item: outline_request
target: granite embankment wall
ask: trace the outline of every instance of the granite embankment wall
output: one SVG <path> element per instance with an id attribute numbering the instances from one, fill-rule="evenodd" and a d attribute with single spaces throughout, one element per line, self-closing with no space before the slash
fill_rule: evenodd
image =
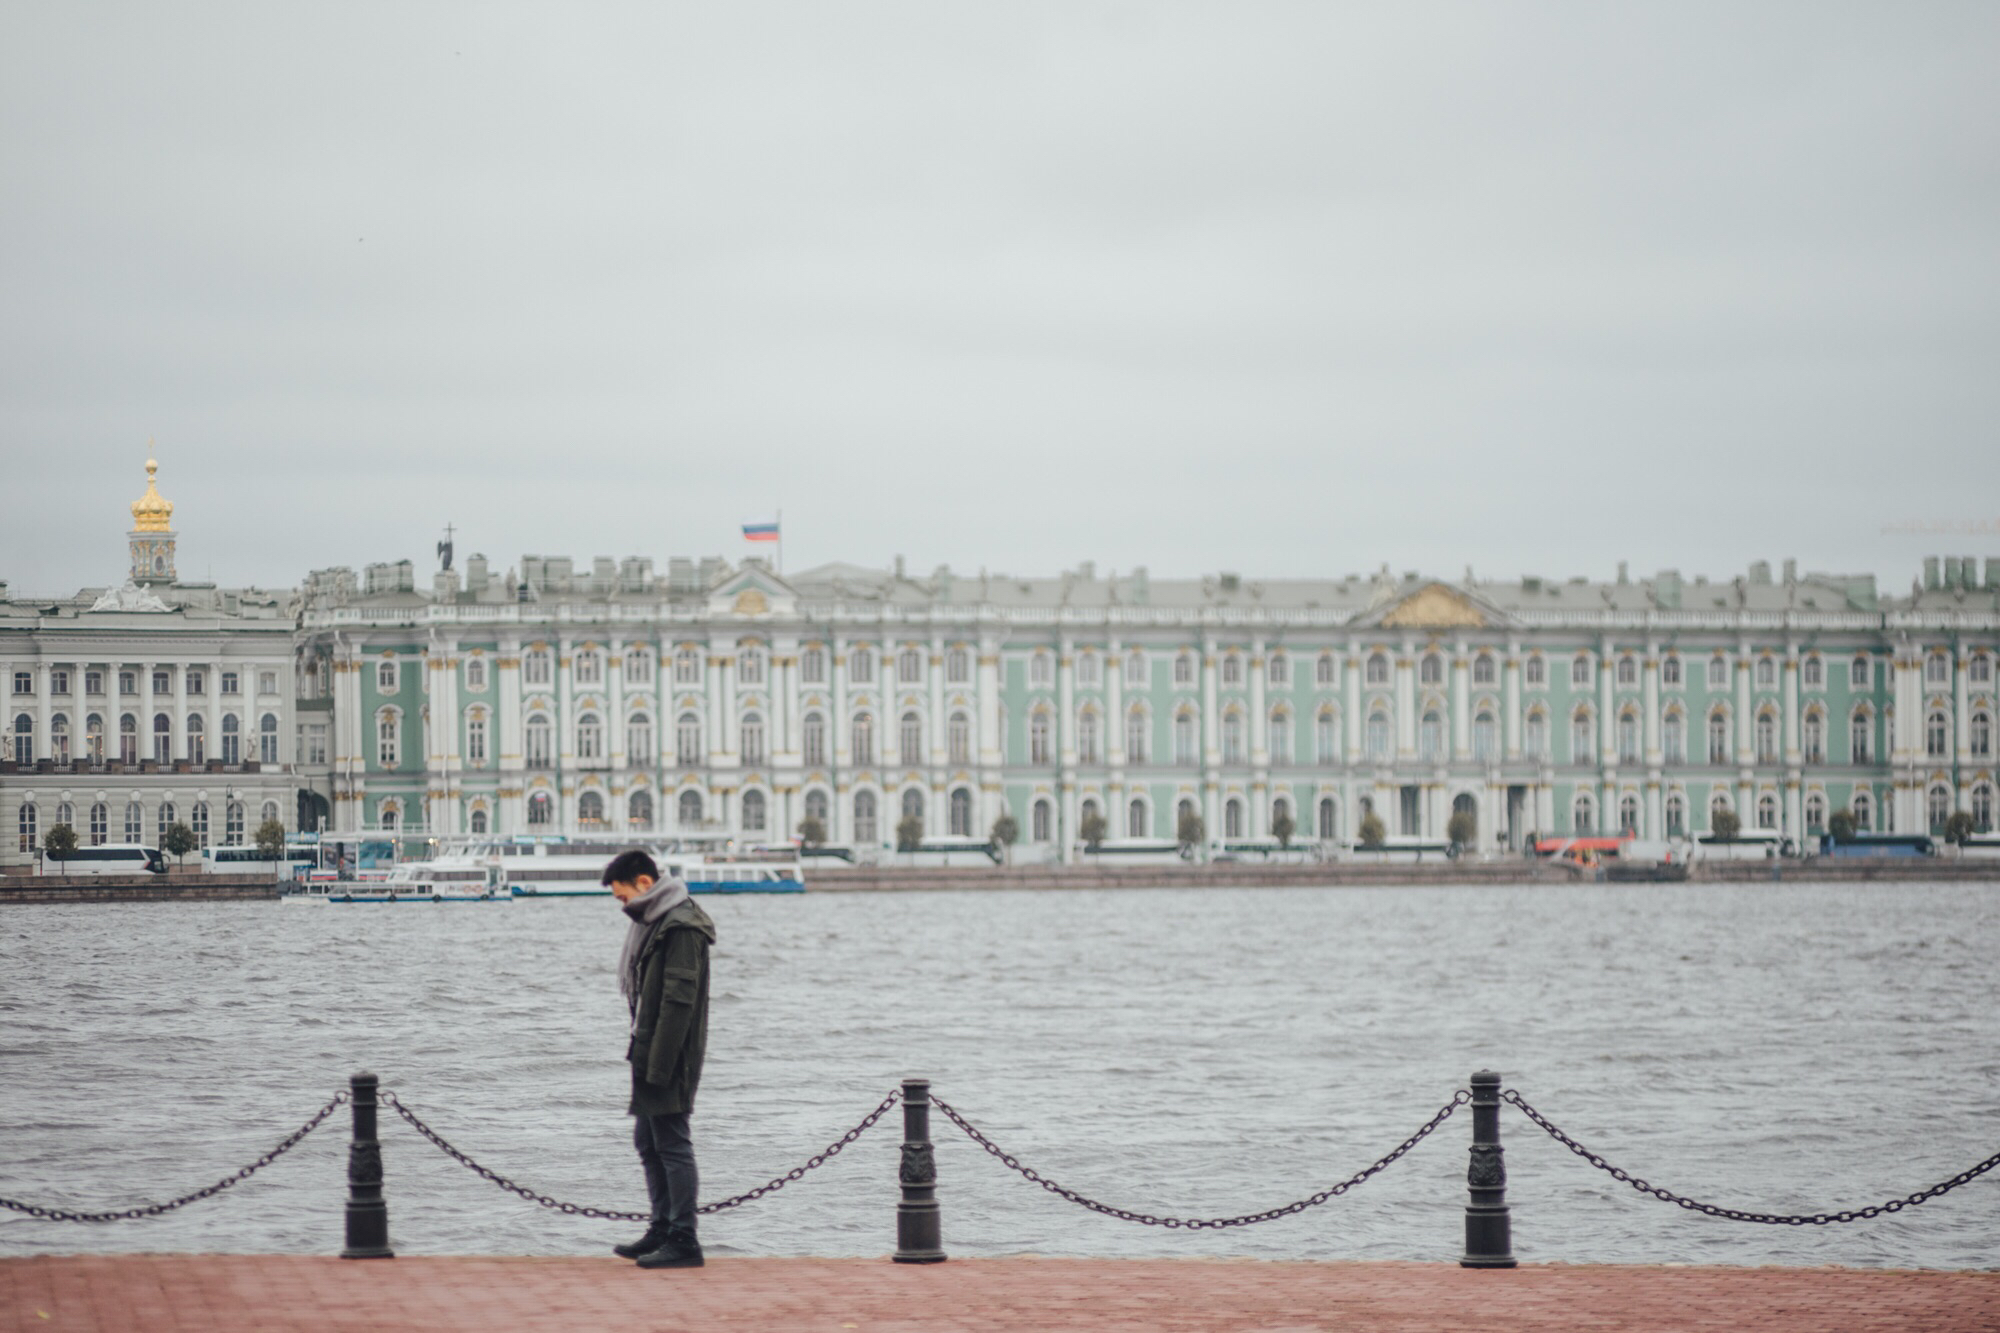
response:
<path id="1" fill-rule="evenodd" d="M 205 877 L 193 873 L 183 876 L 110 876 L 10 875 L 0 879 L 0 905 L 85 902 L 228 901 L 275 900 L 281 886 L 275 881 L 258 882 L 236 877 Z"/>

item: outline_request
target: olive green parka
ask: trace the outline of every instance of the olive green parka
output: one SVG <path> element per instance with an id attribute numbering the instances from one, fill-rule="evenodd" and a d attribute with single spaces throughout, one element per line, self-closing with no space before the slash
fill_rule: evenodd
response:
<path id="1" fill-rule="evenodd" d="M 656 924 L 640 953 L 633 1029 L 627 1055 L 632 1069 L 632 1094 L 628 1114 L 643 1116 L 691 1112 L 704 1064 L 709 1000 L 709 947 L 717 935 L 711 918 L 689 898 L 666 912 Z"/>

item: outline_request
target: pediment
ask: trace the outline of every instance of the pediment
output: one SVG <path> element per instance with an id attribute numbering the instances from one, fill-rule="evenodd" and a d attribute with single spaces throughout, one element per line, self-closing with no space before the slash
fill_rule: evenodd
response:
<path id="1" fill-rule="evenodd" d="M 1505 626 L 1509 619 L 1495 607 L 1454 586 L 1441 582 L 1432 582 L 1390 602 L 1364 622 L 1387 628 L 1426 629 L 1489 629 Z"/>
<path id="2" fill-rule="evenodd" d="M 769 570 L 757 564 L 748 564 L 722 576 L 709 592 L 709 611 L 711 615 L 755 619 L 773 616 L 788 616 L 795 611 L 797 596 L 792 587 Z"/>

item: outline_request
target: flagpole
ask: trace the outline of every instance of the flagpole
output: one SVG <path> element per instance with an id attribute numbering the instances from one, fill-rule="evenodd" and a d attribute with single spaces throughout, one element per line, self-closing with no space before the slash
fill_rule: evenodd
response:
<path id="1" fill-rule="evenodd" d="M 778 544 L 776 573 L 781 577 L 783 573 L 783 563 L 782 556 L 783 546 L 782 509 L 778 509 L 777 514 L 777 526 Z"/>

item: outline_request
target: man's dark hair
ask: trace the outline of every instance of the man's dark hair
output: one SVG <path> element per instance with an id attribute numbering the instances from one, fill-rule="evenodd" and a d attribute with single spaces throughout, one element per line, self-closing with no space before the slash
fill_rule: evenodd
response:
<path id="1" fill-rule="evenodd" d="M 605 868 L 601 881 L 601 885 L 608 886 L 617 883 L 635 883 L 640 875 L 648 876 L 656 881 L 660 878 L 659 869 L 653 858 L 644 850 L 632 849 L 619 854 Z"/>

